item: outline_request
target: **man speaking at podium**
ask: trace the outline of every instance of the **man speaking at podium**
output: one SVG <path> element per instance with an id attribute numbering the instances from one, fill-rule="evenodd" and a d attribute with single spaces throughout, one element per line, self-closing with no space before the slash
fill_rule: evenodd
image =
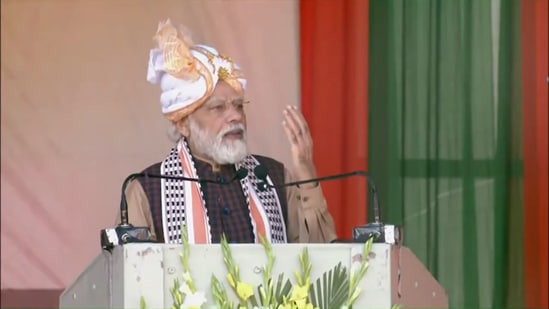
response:
<path id="1" fill-rule="evenodd" d="M 328 210 L 320 185 L 316 183 L 310 183 L 299 186 L 259 189 L 257 184 L 260 180 L 252 171 L 261 164 L 268 173 L 267 181 L 278 185 L 292 181 L 306 180 L 316 177 L 312 154 L 312 141 L 304 116 L 294 107 L 287 107 L 284 111 L 284 121 L 281 129 L 285 131 L 291 148 L 292 160 L 291 170 L 272 158 L 248 154 L 245 106 L 248 102 L 245 97 L 246 79 L 236 63 L 213 48 L 205 45 L 195 45 L 187 34 L 175 27 L 168 20 L 159 24 L 155 39 L 157 46 L 150 51 L 147 81 L 160 86 L 161 91 L 160 100 L 162 113 L 173 125 L 178 137 L 175 145 L 163 160 L 145 169 L 146 173 L 214 180 L 219 183 L 212 183 L 144 177 L 138 178 L 128 186 L 126 192 L 129 220 L 133 226 L 148 226 L 155 240 L 167 243 L 181 243 L 181 225 L 185 224 L 190 243 L 218 243 L 224 233 L 230 243 L 252 243 L 258 241 L 261 234 L 273 243 L 299 242 L 304 243 L 330 242 L 336 238 L 333 220 Z M 239 175 L 238 171 L 244 169 L 249 172 Z"/>

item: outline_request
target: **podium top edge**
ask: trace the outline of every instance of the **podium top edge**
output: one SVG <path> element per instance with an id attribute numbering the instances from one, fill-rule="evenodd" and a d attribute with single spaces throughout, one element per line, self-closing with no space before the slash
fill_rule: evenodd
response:
<path id="1" fill-rule="evenodd" d="M 271 244 L 272 248 L 281 247 L 288 247 L 299 248 L 303 247 L 314 248 L 324 248 L 328 247 L 335 248 L 351 248 L 364 245 L 360 243 L 289 243 L 285 244 Z M 123 245 L 116 246 L 115 248 L 136 248 L 140 247 L 157 248 L 177 248 L 182 246 L 182 244 L 172 244 L 149 242 L 144 242 L 142 243 L 130 243 Z M 264 245 L 257 243 L 230 243 L 228 246 L 236 248 L 262 248 Z M 218 247 L 222 246 L 218 243 L 213 244 L 190 244 L 189 247 Z M 373 246 L 376 247 L 390 247 L 395 245 L 383 243 L 374 243 Z"/>

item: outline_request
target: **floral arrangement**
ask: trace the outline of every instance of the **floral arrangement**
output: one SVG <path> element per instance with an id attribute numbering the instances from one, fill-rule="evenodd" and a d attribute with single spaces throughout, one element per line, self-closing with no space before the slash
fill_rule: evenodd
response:
<path id="1" fill-rule="evenodd" d="M 217 309 L 331 309 L 337 308 L 350 309 L 361 293 L 361 289 L 358 285 L 368 269 L 368 258 L 374 240 L 371 238 L 365 243 L 361 258 L 360 265 L 357 270 L 348 272 L 347 268 L 340 263 L 317 279 L 314 283 L 311 282 L 310 273 L 313 266 L 310 261 L 307 247 L 299 255 L 300 269 L 294 271 L 295 283 L 280 273 L 277 278 L 273 278 L 272 271 L 275 260 L 270 242 L 264 238 L 260 239 L 267 258 L 267 263 L 262 268 L 262 283 L 255 287 L 241 280 L 238 266 L 233 258 L 227 239 L 223 236 L 221 240 L 221 245 L 224 261 L 227 271 L 226 281 L 237 298 L 239 303 L 234 303 L 229 297 L 228 292 L 221 280 L 213 275 L 211 279 L 211 291 L 215 305 Z M 189 264 L 190 248 L 185 228 L 182 228 L 182 240 L 183 244 L 180 257 L 183 273 L 180 279 L 176 279 L 170 289 L 173 302 L 171 309 L 202 309 L 207 301 L 205 293 L 201 291 L 197 291 L 191 275 Z M 141 309 L 146 309 L 145 299 L 141 297 Z"/>

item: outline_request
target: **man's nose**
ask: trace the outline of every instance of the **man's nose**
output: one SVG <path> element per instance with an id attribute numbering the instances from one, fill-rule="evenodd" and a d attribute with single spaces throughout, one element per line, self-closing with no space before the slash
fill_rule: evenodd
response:
<path id="1" fill-rule="evenodd" d="M 244 118 L 244 111 L 238 107 L 231 104 L 229 104 L 229 106 L 227 110 L 227 114 L 226 116 L 228 121 L 231 122 L 239 122 L 243 120 Z"/>

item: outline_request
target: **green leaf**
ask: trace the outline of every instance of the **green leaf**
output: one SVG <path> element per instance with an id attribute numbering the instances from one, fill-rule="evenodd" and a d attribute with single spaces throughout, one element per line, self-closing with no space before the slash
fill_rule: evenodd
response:
<path id="1" fill-rule="evenodd" d="M 170 288 L 170 292 L 172 297 L 173 303 L 177 308 L 179 308 L 182 302 L 182 296 L 179 294 L 181 294 L 179 290 L 180 286 L 179 280 L 176 278 L 174 281 L 173 287 Z"/>
<path id="2" fill-rule="evenodd" d="M 321 309 L 326 309 L 339 308 L 344 305 L 348 297 L 349 289 L 349 281 L 346 268 L 342 266 L 341 262 L 332 269 L 326 273 L 325 273 L 312 284 L 309 296 L 310 300 L 314 307 L 317 307 Z"/>
<path id="3" fill-rule="evenodd" d="M 299 272 L 296 270 L 294 270 L 294 275 L 298 284 L 299 285 L 303 285 L 303 281 L 302 277 L 301 277 Z"/>
<path id="4" fill-rule="evenodd" d="M 373 246 L 373 240 L 374 240 L 373 236 L 367 240 L 363 249 L 363 260 L 367 260 Z"/>
<path id="5" fill-rule="evenodd" d="M 233 309 L 234 306 L 233 306 L 232 302 L 228 300 L 228 297 L 226 291 L 224 287 L 218 279 L 213 275 L 212 274 L 211 281 L 211 286 L 212 294 L 214 298 L 214 301 L 218 309 Z"/>
<path id="6" fill-rule="evenodd" d="M 281 273 L 276 281 L 274 292 L 273 296 L 277 303 L 282 303 L 284 297 L 288 298 L 290 294 L 292 286 L 292 285 L 289 279 L 285 279 L 283 274 Z"/>

